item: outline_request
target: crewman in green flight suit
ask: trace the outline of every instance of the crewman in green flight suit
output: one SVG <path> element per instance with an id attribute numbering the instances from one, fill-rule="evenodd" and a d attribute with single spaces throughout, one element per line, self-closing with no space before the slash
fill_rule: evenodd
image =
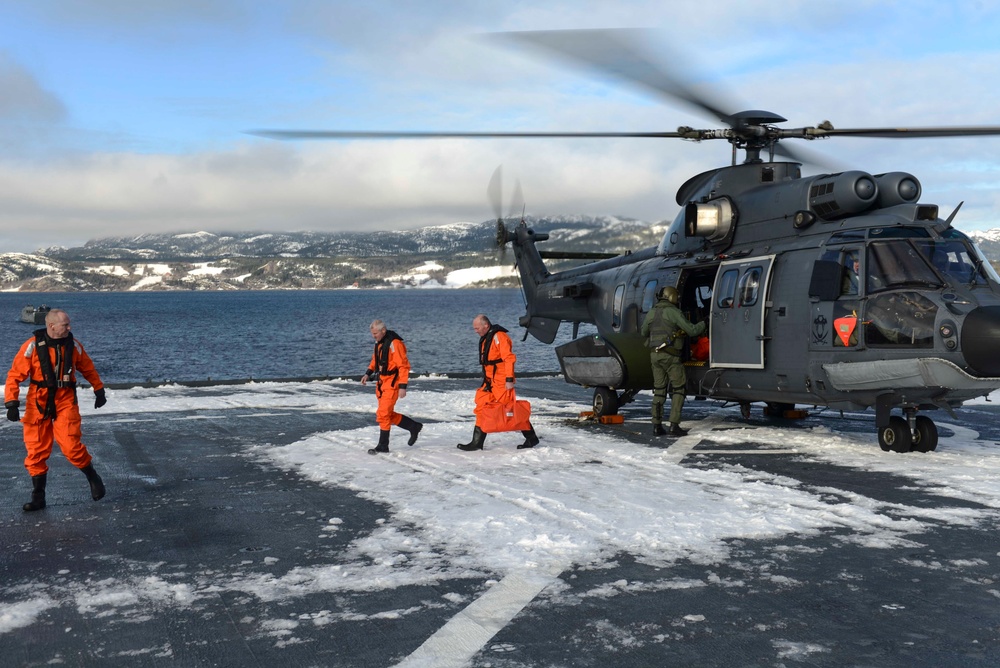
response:
<path id="1" fill-rule="evenodd" d="M 681 414 L 686 392 L 686 371 L 681 357 L 685 334 L 696 338 L 707 330 L 705 321 L 694 324 L 688 321 L 678 306 L 679 294 L 674 286 L 664 286 L 657 292 L 657 302 L 646 315 L 639 331 L 648 340 L 654 384 L 654 394 L 652 405 L 653 435 L 685 436 L 688 431 L 680 427 Z M 662 424 L 664 405 L 666 401 L 668 382 L 672 389 L 670 419 L 670 430 L 665 430 Z"/>

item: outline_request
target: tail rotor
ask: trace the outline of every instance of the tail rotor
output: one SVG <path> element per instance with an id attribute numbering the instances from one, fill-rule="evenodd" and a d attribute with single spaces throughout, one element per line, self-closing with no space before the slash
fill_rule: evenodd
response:
<path id="1" fill-rule="evenodd" d="M 516 239 L 516 233 L 514 229 L 507 226 L 506 219 L 513 219 L 518 222 L 524 223 L 525 202 L 520 181 L 516 179 L 507 216 L 505 217 L 502 210 L 503 190 L 502 165 L 499 165 L 494 171 L 487 188 L 487 194 L 496 218 L 495 247 L 497 251 L 497 260 L 499 265 L 507 265 L 507 251 L 510 243 Z M 523 293 L 523 286 L 518 273 L 518 284 Z"/>
<path id="2" fill-rule="evenodd" d="M 496 228 L 495 241 L 496 247 L 499 251 L 498 257 L 501 263 L 505 262 L 508 242 L 512 241 L 516 236 L 513 230 L 507 227 L 506 220 L 511 219 L 523 223 L 524 219 L 525 205 L 522 187 L 520 181 L 516 180 L 507 216 L 503 216 L 502 207 L 503 190 L 502 181 L 502 164 L 495 169 L 488 185 L 487 192 L 488 198 L 493 209 L 496 220 Z"/>

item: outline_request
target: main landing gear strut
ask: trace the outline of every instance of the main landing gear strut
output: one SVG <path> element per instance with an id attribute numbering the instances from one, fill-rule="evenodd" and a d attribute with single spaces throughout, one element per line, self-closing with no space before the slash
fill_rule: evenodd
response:
<path id="1" fill-rule="evenodd" d="M 929 417 L 918 415 L 915 407 L 903 407 L 905 417 L 895 416 L 889 416 L 887 424 L 878 426 L 878 441 L 882 450 L 903 453 L 912 451 L 921 452 L 929 452 L 936 449 L 938 442 L 938 432 L 935 424 Z"/>

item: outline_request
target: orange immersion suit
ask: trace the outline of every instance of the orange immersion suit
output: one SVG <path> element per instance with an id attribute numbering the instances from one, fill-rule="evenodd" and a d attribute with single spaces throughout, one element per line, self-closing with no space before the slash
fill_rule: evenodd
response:
<path id="1" fill-rule="evenodd" d="M 393 411 L 401 389 L 406 389 L 410 370 L 410 366 L 404 341 L 394 332 L 388 329 L 380 342 L 375 343 L 373 355 L 367 372 L 368 378 L 376 378 L 376 395 L 378 399 L 376 418 L 381 430 L 388 431 L 392 425 L 398 425 L 404 416 Z"/>
<path id="2" fill-rule="evenodd" d="M 24 439 L 27 452 L 24 464 L 30 476 L 42 475 L 48 471 L 47 461 L 52 451 L 53 439 L 57 442 L 66 458 L 76 467 L 82 469 L 91 463 L 92 457 L 81 440 L 81 420 L 76 393 L 76 370 L 92 385 L 95 393 L 104 387 L 91 359 L 80 343 L 74 340 L 71 334 L 63 339 L 51 339 L 46 336 L 29 338 L 22 346 L 14 359 L 6 380 L 5 402 L 18 401 L 21 382 L 30 379 L 22 422 Z M 53 389 L 47 387 L 38 354 L 47 354 L 56 377 L 57 387 Z M 54 401 L 50 395 L 54 391 Z"/>
<path id="3" fill-rule="evenodd" d="M 514 382 L 516 357 L 512 347 L 512 342 L 506 329 L 494 324 L 480 340 L 480 363 L 483 369 L 483 383 L 476 393 L 475 400 L 476 407 L 474 411 L 477 417 L 476 426 L 482 428 L 480 420 L 480 412 L 485 405 L 492 402 L 510 403 L 509 392 L 506 388 L 506 382 Z"/>

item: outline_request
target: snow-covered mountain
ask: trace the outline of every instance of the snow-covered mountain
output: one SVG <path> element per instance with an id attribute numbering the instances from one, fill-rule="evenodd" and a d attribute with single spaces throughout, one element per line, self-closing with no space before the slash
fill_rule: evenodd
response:
<path id="1" fill-rule="evenodd" d="M 97 239 L 75 248 L 54 247 L 38 251 L 46 257 L 80 261 L 123 260 L 180 260 L 197 261 L 236 257 L 359 258 L 411 255 L 430 255 L 492 252 L 495 229 L 495 222 L 459 223 L 401 231 L 353 232 L 258 232 L 155 234 Z M 634 250 L 656 244 L 665 229 L 661 226 L 624 218 L 579 216 L 548 218 L 526 218 L 527 224 L 537 231 L 550 233 L 550 246 L 565 250 L 599 250 L 609 247 Z"/>
<path id="2" fill-rule="evenodd" d="M 966 234 L 978 245 L 989 260 L 994 263 L 1000 262 L 1000 227 L 982 232 L 970 232 Z"/>
<path id="3" fill-rule="evenodd" d="M 226 233 L 192 232 L 98 239 L 76 248 L 49 247 L 34 254 L 12 253 L 0 254 L 0 290 L 44 291 L 215 290 L 371 287 L 452 287 L 517 285 L 510 253 L 502 263 L 494 248 L 495 221 L 477 223 L 458 223 L 397 232 L 320 233 L 316 232 L 260 232 Z M 550 234 L 544 249 L 572 251 L 634 251 L 657 244 L 668 225 L 613 217 L 564 216 L 526 219 L 527 224 L 538 232 Z M 1000 262 L 1000 229 L 968 233 L 994 264 Z"/>
<path id="4" fill-rule="evenodd" d="M 150 234 L 92 240 L 77 248 L 53 247 L 29 254 L 0 254 L 0 290 L 71 291 L 270 289 L 408 286 L 417 287 L 451 287 L 517 285 L 510 253 L 502 264 L 494 248 L 495 222 L 461 223 L 397 232 L 344 233 L 280 232 Z M 530 227 L 550 235 L 547 248 L 570 251 L 634 251 L 657 244 L 667 226 L 616 217 L 579 217 L 527 218 Z"/>

